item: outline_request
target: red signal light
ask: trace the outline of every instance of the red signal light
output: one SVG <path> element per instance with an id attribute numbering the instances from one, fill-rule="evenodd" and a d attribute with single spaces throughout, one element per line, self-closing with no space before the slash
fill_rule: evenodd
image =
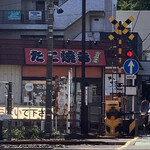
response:
<path id="1" fill-rule="evenodd" d="M 128 56 L 126 57 L 132 57 L 133 56 L 133 52 L 131 51 L 127 51 L 126 55 Z"/>

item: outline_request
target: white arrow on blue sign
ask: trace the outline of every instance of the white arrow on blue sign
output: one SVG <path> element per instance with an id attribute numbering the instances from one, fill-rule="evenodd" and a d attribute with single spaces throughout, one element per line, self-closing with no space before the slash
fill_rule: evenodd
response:
<path id="1" fill-rule="evenodd" d="M 132 75 L 137 73 L 139 69 L 139 65 L 137 61 L 133 59 L 127 59 L 124 64 L 124 71 L 128 74 Z"/>

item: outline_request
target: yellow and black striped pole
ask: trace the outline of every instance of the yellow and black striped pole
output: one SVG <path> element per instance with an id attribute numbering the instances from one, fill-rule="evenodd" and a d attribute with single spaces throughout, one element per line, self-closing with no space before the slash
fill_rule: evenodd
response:
<path id="1" fill-rule="evenodd" d="M 122 36 L 121 23 L 122 22 L 119 22 L 118 33 L 119 37 L 118 42 L 118 87 L 117 85 L 118 99 L 119 105 L 121 108 L 121 98 L 122 94 L 121 79 L 121 74 L 122 70 L 121 72 L 122 62 L 122 38 L 121 40 Z"/>

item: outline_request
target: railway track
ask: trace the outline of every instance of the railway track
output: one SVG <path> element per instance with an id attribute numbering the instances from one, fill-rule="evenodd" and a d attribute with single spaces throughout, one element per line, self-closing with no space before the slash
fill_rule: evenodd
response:
<path id="1" fill-rule="evenodd" d="M 8 149 L 15 150 L 25 150 L 29 149 L 34 150 L 40 149 L 42 150 L 59 149 L 64 149 L 69 145 L 113 145 L 117 144 L 119 145 L 123 145 L 126 143 L 121 141 L 116 143 L 113 141 L 108 141 L 110 140 L 105 141 L 105 139 L 94 139 L 78 140 L 58 140 L 54 139 L 56 140 L 28 140 L 12 141 L 0 141 L 0 150 Z"/>

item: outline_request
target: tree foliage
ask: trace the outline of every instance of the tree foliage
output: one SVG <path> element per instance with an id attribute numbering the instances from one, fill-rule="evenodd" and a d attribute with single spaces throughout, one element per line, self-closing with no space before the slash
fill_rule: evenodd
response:
<path id="1" fill-rule="evenodd" d="M 150 0 L 118 0 L 117 6 L 117 10 L 150 10 Z"/>

